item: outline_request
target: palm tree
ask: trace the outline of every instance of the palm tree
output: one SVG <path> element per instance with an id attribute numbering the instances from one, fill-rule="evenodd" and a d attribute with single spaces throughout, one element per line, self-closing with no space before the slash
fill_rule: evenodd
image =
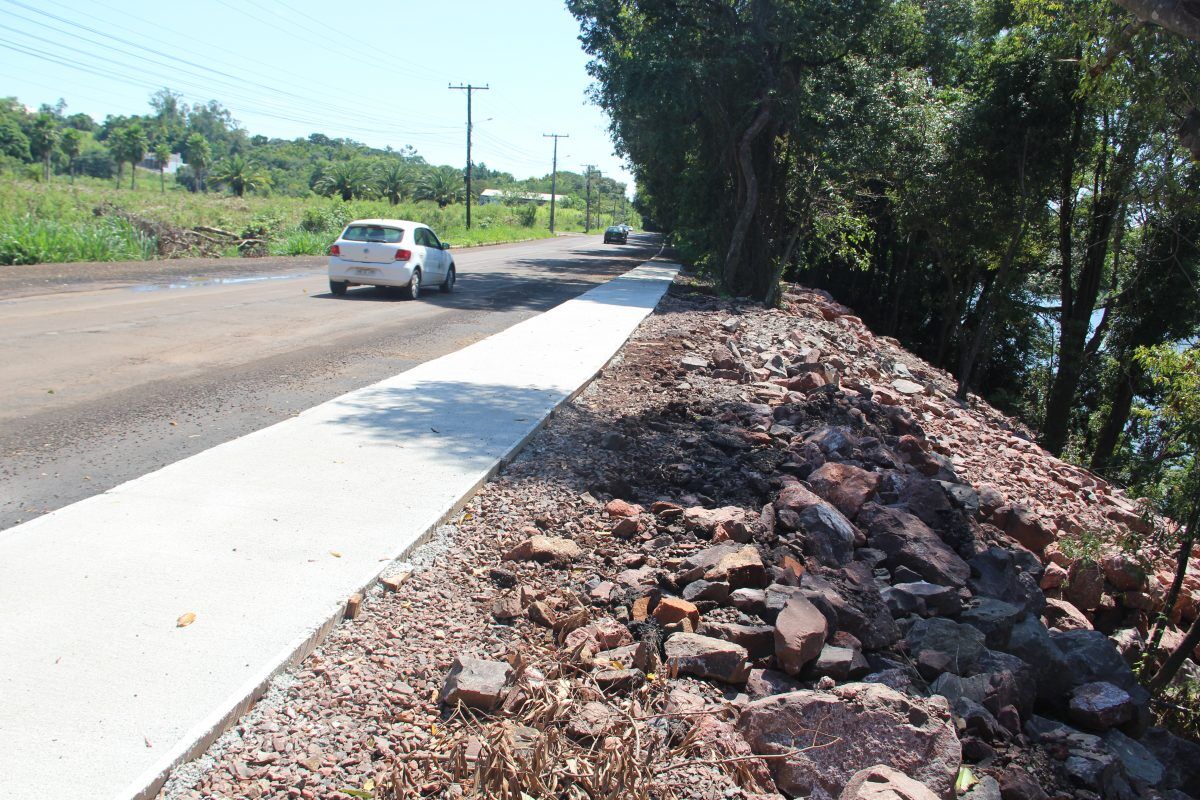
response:
<path id="1" fill-rule="evenodd" d="M 418 185 L 416 195 L 418 199 L 435 201 L 442 208 L 462 200 L 463 195 L 462 172 L 452 167 L 443 166 L 432 170 L 424 175 Z"/>
<path id="2" fill-rule="evenodd" d="M 47 113 L 40 113 L 34 120 L 29 133 L 30 150 L 33 156 L 43 159 L 43 182 L 49 182 L 50 178 L 51 160 L 54 152 L 57 148 L 61 137 L 57 122 L 53 116 Z"/>
<path id="3" fill-rule="evenodd" d="M 75 170 L 75 161 L 80 154 L 84 135 L 83 132 L 74 128 L 68 128 L 63 132 L 61 144 L 62 151 L 68 159 L 68 165 L 71 183 L 74 184 Z"/>
<path id="4" fill-rule="evenodd" d="M 414 173 L 410 166 L 400 159 L 395 159 L 382 163 L 377 172 L 377 184 L 381 193 L 388 198 L 391 205 L 397 205 L 407 195 L 411 193 L 414 182 Z"/>
<path id="5" fill-rule="evenodd" d="M 321 195 L 331 196 L 338 193 L 344 201 L 371 196 L 377 189 L 374 177 L 367 163 L 360 160 L 332 162 L 328 164 L 314 183 L 312 188 Z"/>
<path id="6" fill-rule="evenodd" d="M 198 133 L 194 133 L 187 137 L 185 144 L 187 161 L 193 172 L 193 179 L 192 192 L 203 189 L 202 181 L 205 168 L 211 163 L 212 155 L 211 148 L 204 136 Z"/>
<path id="7" fill-rule="evenodd" d="M 136 166 L 144 158 L 148 145 L 147 138 L 144 130 L 139 123 L 135 122 L 122 127 L 113 135 L 115 140 L 112 146 L 113 154 L 119 163 L 125 161 L 129 162 L 131 166 L 131 189 L 136 187 Z"/>
<path id="8" fill-rule="evenodd" d="M 212 179 L 218 183 L 228 185 L 233 192 L 239 197 L 243 197 L 247 190 L 259 190 L 267 187 L 270 183 L 269 175 L 264 171 L 258 163 L 239 154 L 235 154 L 215 165 L 211 174 Z"/>
<path id="9" fill-rule="evenodd" d="M 155 147 L 154 152 L 154 156 L 159 168 L 160 174 L 160 185 L 162 193 L 165 193 L 165 168 L 171 156 L 171 148 L 167 142 L 160 142 Z"/>

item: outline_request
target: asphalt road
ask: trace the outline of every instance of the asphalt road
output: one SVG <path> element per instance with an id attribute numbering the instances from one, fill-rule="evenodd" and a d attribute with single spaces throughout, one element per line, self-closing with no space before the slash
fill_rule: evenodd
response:
<path id="1" fill-rule="evenodd" d="M 417 364 L 455 350 L 556 305 L 638 265 L 658 251 L 655 237 L 634 235 L 627 246 L 603 245 L 598 237 L 571 237 L 454 251 L 459 280 L 453 295 L 430 292 L 414 303 L 369 287 L 353 288 L 343 299 L 329 295 L 323 258 L 195 260 L 0 268 L 0 448 L 0 530 L 92 495 L 204 449 L 261 428 L 344 393 L 407 370 Z"/>

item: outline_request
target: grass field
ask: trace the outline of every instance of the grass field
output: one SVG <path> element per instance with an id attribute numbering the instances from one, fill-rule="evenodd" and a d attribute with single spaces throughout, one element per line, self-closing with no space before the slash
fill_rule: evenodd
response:
<path id="1" fill-rule="evenodd" d="M 140 171 L 137 189 L 115 188 L 111 181 L 78 177 L 74 185 L 61 176 L 46 184 L 0 176 L 0 264 L 25 264 L 89 260 L 106 261 L 154 258 L 158 251 L 156 239 L 108 212 L 113 208 L 154 222 L 186 229 L 201 225 L 266 239 L 268 253 L 279 255 L 322 254 L 347 220 L 374 217 L 411 219 L 430 225 L 442 239 L 454 245 L 473 245 L 549 237 L 549 207 L 538 207 L 532 216 L 526 208 L 500 205 L 476 206 L 472 208 L 472 229 L 465 227 L 465 205 L 440 208 L 433 202 L 405 202 L 392 207 L 386 200 L 359 200 L 347 202 L 318 197 L 238 197 L 220 193 L 194 194 L 169 183 L 163 193 L 156 173 Z M 560 231 L 583 230 L 583 212 L 577 209 L 559 208 L 556 212 L 556 228 Z M 238 255 L 235 247 L 221 255 Z"/>

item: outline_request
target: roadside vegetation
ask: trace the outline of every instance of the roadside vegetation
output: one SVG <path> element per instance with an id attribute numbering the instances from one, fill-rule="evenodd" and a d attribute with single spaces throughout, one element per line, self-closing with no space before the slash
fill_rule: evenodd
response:
<path id="1" fill-rule="evenodd" d="M 454 245 L 471 245 L 549 237 L 549 208 L 519 197 L 526 193 L 550 193 L 550 176 L 521 180 L 478 163 L 473 170 L 473 190 L 498 189 L 511 195 L 504 203 L 472 206 L 472 228 L 466 229 L 463 169 L 430 164 L 410 147 L 382 150 L 316 133 L 304 139 L 284 140 L 249 135 L 218 102 L 190 108 L 166 88 L 150 98 L 151 113 L 132 117 L 110 116 L 100 123 L 84 114 L 68 114 L 65 101 L 30 112 L 13 97 L 0 102 L 0 264 L 150 258 L 171 255 L 298 255 L 323 253 L 337 229 L 349 219 L 368 217 L 412 218 L 427 223 Z M 636 217 L 624 199 L 625 185 L 597 175 L 588 177 L 559 171 L 556 230 L 583 231 L 589 192 L 592 199 L 591 229 Z M 184 163 L 172 175 L 166 171 L 173 154 L 181 154 Z"/>
<path id="2" fill-rule="evenodd" d="M 686 15 L 662 13 L 659 5 L 570 0 L 617 146 L 629 157 L 638 181 L 639 211 L 667 231 L 681 253 L 728 293 L 773 301 L 783 278 L 827 289 L 873 327 L 956 377 L 959 400 L 978 394 L 1027 423 L 1047 450 L 1122 484 L 1180 523 L 1161 540 L 1129 543 L 1134 550 L 1176 560 L 1182 581 L 1200 522 L 1200 439 L 1186 434 L 1200 424 L 1200 408 L 1172 400 L 1195 390 L 1195 345 L 1200 339 L 1200 132 L 1200 26 L 1168 0 L 1087 0 L 1066 4 L 1042 0 L 930 0 L 701 4 Z M 1149 665 L 1157 691 L 1171 662 Z M 662 52 L 689 53 L 685 68 Z"/>

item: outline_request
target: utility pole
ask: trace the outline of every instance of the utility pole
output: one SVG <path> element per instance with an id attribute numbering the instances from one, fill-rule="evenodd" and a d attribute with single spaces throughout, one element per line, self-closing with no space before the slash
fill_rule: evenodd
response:
<path id="1" fill-rule="evenodd" d="M 471 138 L 472 134 L 472 91 L 489 89 L 489 85 L 479 86 L 468 85 L 447 85 L 450 90 L 465 90 L 467 94 L 467 124 L 466 147 L 466 168 L 465 172 L 466 194 L 466 228 L 471 229 L 472 178 Z"/>
<path id="2" fill-rule="evenodd" d="M 554 140 L 553 151 L 552 186 L 550 208 L 550 223 L 549 228 L 552 233 L 555 231 L 555 208 L 556 186 L 557 164 L 557 143 L 559 138 L 569 138 L 569 134 L 561 134 L 552 133 L 548 134 L 543 134 L 544 138 L 551 138 Z"/>
<path id="3" fill-rule="evenodd" d="M 589 164 L 585 165 L 586 191 L 585 224 L 585 234 L 590 233 L 591 199 L 591 175 L 594 165 Z"/>
<path id="4" fill-rule="evenodd" d="M 601 190 L 601 186 L 597 185 L 596 216 L 597 227 L 601 227 L 600 223 L 601 211 L 601 203 L 602 197 Z M 598 180 L 602 175 L 602 170 L 596 169 L 593 171 Z"/>

